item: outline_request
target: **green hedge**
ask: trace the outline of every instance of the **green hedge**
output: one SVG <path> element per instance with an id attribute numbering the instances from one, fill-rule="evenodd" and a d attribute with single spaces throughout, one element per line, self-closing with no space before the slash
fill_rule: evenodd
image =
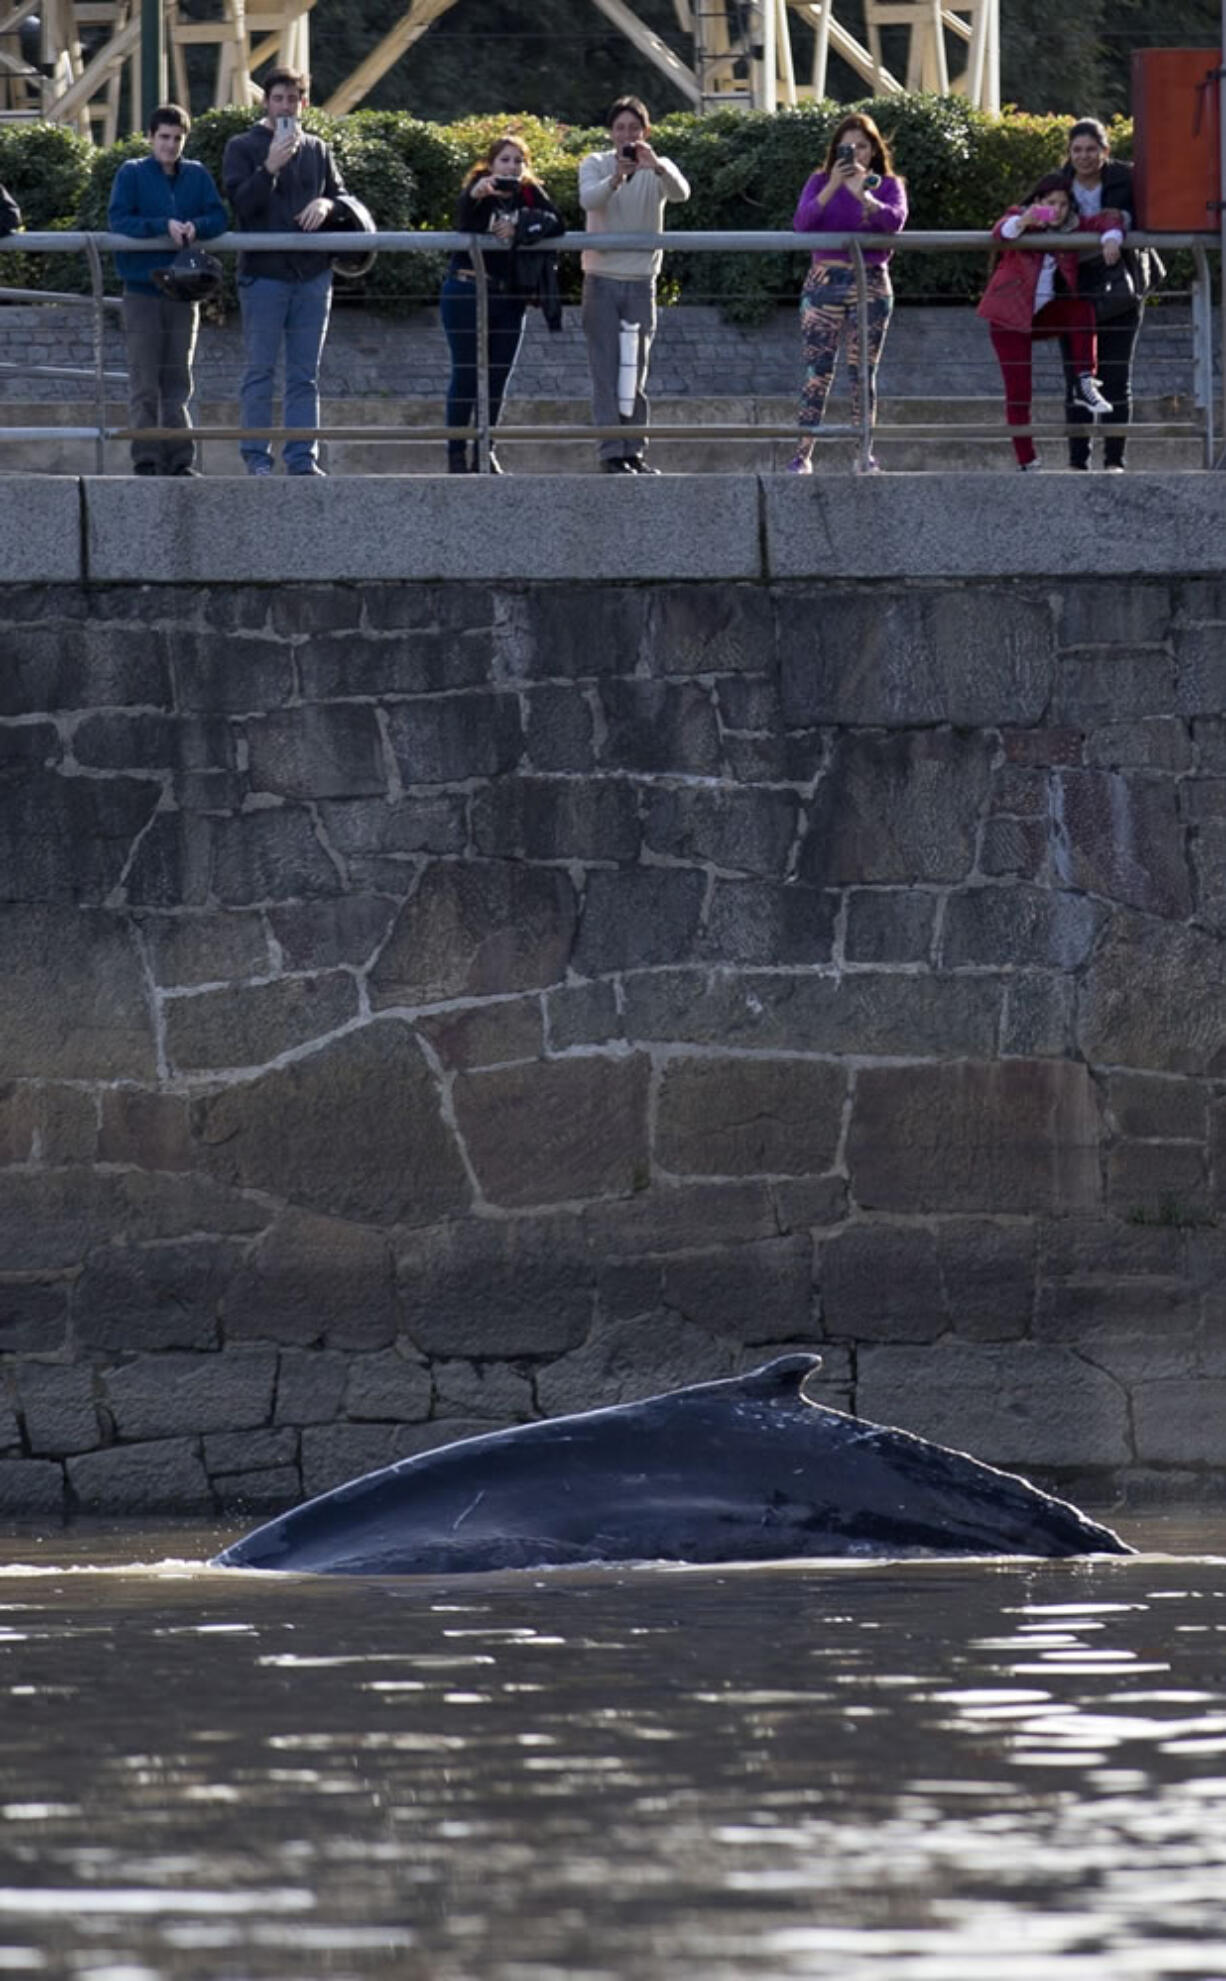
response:
<path id="1" fill-rule="evenodd" d="M 435 230 L 450 228 L 463 172 L 504 129 L 522 135 L 538 172 L 571 228 L 583 227 L 577 192 L 579 158 L 607 142 L 605 134 L 532 117 L 482 116 L 442 128 L 397 111 L 361 111 L 337 120 L 311 110 L 307 125 L 334 145 L 347 182 L 385 228 Z M 1069 118 L 1017 114 L 990 117 L 956 98 L 913 93 L 863 103 L 891 140 L 898 168 L 908 181 L 912 227 L 932 230 L 984 228 L 1063 156 Z M 773 114 L 724 111 L 705 116 L 682 112 L 661 119 L 653 139 L 691 179 L 692 199 L 672 224 L 703 230 L 788 229 L 803 182 L 823 159 L 832 129 L 850 106 L 823 102 Z M 0 179 L 17 197 L 30 228 L 103 228 L 113 176 L 126 158 L 144 153 L 144 139 L 131 138 L 101 151 L 57 125 L 0 126 Z M 798 292 L 806 263 L 804 254 L 782 250 L 778 255 L 666 257 L 663 290 L 666 300 L 713 300 L 731 320 L 752 324 Z M 983 265 L 978 255 L 897 256 L 893 273 L 900 297 L 953 300 L 974 296 L 982 289 Z M 370 303 L 402 307 L 434 298 L 441 279 L 443 256 L 381 256 L 359 292 Z M 225 142 L 253 121 L 249 109 L 206 112 L 194 122 L 186 150 L 220 178 Z M 84 273 L 61 257 L 6 257 L 0 279 L 14 286 L 81 287 Z M 1132 125 L 1120 119 L 1111 131 L 1116 154 L 1129 156 Z M 573 294 L 578 269 L 568 262 L 565 276 Z"/>

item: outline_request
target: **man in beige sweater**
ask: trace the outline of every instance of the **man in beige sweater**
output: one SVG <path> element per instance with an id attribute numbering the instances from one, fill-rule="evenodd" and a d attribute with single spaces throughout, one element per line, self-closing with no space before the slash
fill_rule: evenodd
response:
<path id="1" fill-rule="evenodd" d="M 599 441 L 600 468 L 607 473 L 657 473 L 644 459 L 648 410 L 645 388 L 650 350 L 656 324 L 655 283 L 663 255 L 658 250 L 592 249 L 583 251 L 582 319 L 592 380 L 594 423 L 599 427 L 625 426 L 625 434 Z M 673 162 L 656 154 L 649 141 L 650 125 L 647 110 L 639 99 L 625 96 L 613 104 L 609 114 L 611 149 L 586 155 L 580 164 L 579 193 L 589 235 L 608 233 L 658 233 L 663 230 L 665 205 L 689 199 L 690 185 Z M 637 325 L 637 374 L 633 412 L 628 416 L 619 411 L 618 377 L 622 326 Z"/>

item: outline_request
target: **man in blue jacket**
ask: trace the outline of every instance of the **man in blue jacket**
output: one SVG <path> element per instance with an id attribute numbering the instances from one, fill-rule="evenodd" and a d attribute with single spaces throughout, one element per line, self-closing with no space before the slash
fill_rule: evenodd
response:
<path id="1" fill-rule="evenodd" d="M 123 319 L 128 362 L 130 423 L 135 428 L 184 428 L 184 439 L 132 441 L 133 472 L 138 475 L 195 475 L 189 406 L 193 388 L 192 363 L 198 327 L 198 306 L 161 292 L 153 281 L 154 271 L 169 266 L 177 250 L 197 239 L 209 239 L 227 230 L 228 215 L 211 175 L 202 164 L 181 157 L 191 118 L 175 103 L 154 109 L 149 122 L 149 157 L 124 162 L 114 180 L 108 212 L 109 231 L 136 239 L 169 236 L 175 248 L 117 253 L 116 264 L 123 283 Z"/>

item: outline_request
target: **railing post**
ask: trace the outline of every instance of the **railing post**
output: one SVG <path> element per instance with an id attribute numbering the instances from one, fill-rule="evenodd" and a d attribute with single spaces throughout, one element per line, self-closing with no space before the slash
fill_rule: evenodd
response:
<path id="1" fill-rule="evenodd" d="M 474 236 L 471 252 L 476 281 L 477 393 L 475 451 L 476 472 L 489 473 L 490 440 L 489 319 L 488 273 L 482 248 Z"/>
<path id="2" fill-rule="evenodd" d="M 850 243 L 856 284 L 857 323 L 860 359 L 860 441 L 857 459 L 861 470 L 866 471 L 872 458 L 872 411 L 868 341 L 869 333 L 866 267 L 860 242 L 853 238 Z"/>
<path id="3" fill-rule="evenodd" d="M 1207 256 L 1203 246 L 1197 243 L 1193 250 L 1195 269 L 1192 297 L 1194 377 L 1194 397 L 1196 405 L 1204 413 L 1204 466 L 1213 468 L 1215 452 L 1213 320 L 1212 315 L 1212 291 Z"/>
<path id="4" fill-rule="evenodd" d="M 96 472 L 100 477 L 105 471 L 106 387 L 105 374 L 105 329 L 104 290 L 102 259 L 95 235 L 86 235 L 86 252 L 91 275 L 97 432 L 95 447 Z"/>

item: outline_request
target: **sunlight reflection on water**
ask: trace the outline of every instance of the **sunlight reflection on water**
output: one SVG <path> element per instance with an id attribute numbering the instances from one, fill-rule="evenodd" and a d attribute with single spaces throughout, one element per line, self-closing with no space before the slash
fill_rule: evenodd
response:
<path id="1" fill-rule="evenodd" d="M 747 1975 L 845 1981 L 1226 1981 L 1226 1552 L 1221 1524 L 1162 1520 L 1128 1536 L 1155 1552 L 1094 1562 L 808 1563 L 710 1569 L 642 1567 L 373 1582 L 224 1573 L 203 1566 L 223 1536 L 99 1529 L 13 1539 L 0 1579 L 0 1697 L 9 1702 L 0 1778 L 0 1972 L 113 1981 L 428 1981 L 676 1981 Z"/>

